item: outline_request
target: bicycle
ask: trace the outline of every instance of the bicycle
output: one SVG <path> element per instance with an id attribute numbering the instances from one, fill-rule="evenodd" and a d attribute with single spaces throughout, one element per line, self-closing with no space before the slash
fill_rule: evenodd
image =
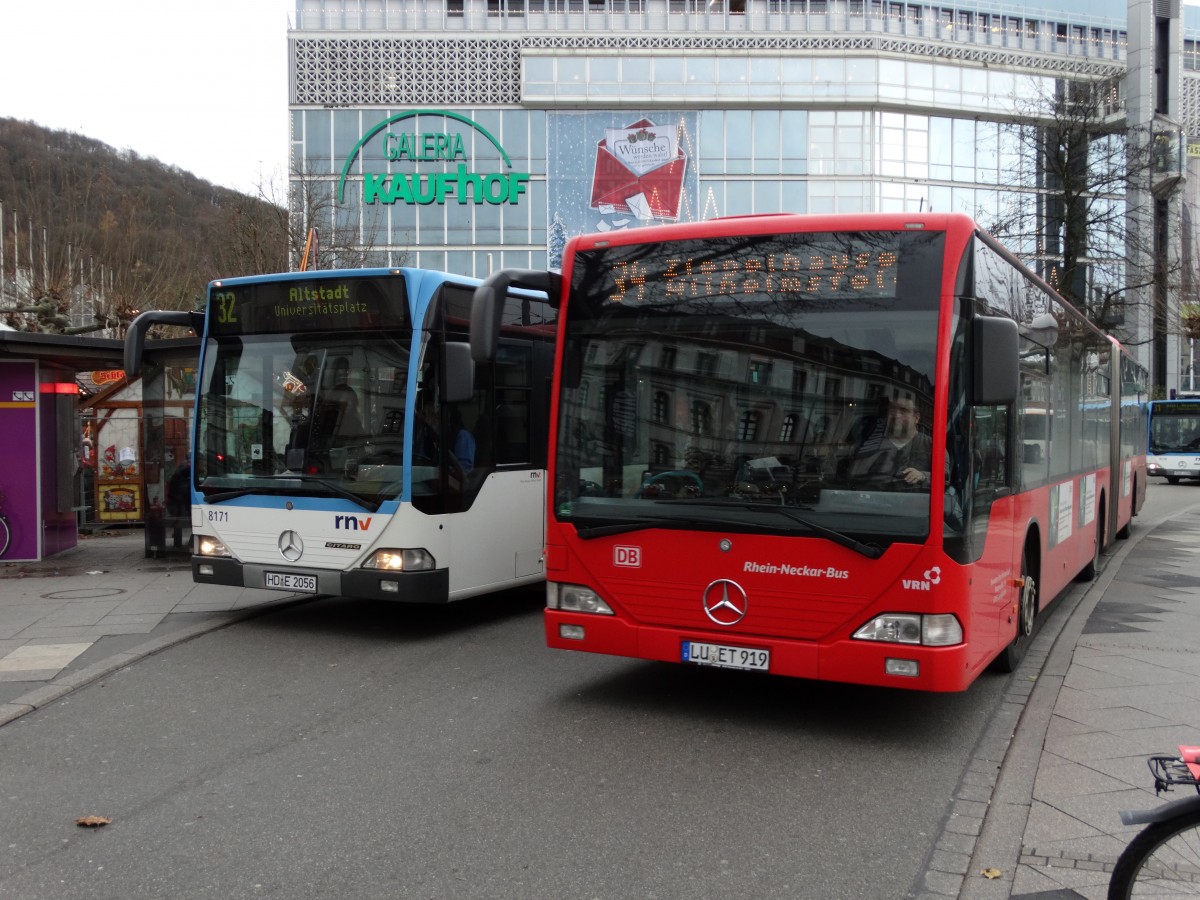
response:
<path id="1" fill-rule="evenodd" d="M 1179 745 L 1179 756 L 1153 755 L 1146 759 L 1153 777 L 1156 795 L 1171 791 L 1173 787 L 1185 785 L 1196 789 L 1197 795 L 1173 801 L 1149 810 L 1123 810 L 1119 814 L 1124 825 L 1147 824 L 1146 828 L 1136 835 L 1118 858 L 1109 883 L 1108 900 L 1129 900 L 1133 898 L 1164 896 L 1200 896 L 1200 746 Z"/>

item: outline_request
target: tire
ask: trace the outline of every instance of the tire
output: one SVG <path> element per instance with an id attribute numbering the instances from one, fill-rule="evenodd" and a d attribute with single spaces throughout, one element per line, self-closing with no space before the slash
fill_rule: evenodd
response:
<path id="1" fill-rule="evenodd" d="M 1116 532 L 1116 537 L 1120 540 L 1127 540 L 1131 534 L 1132 519 L 1137 515 L 1136 507 L 1137 501 L 1137 491 L 1138 485 L 1136 477 L 1132 480 L 1131 505 L 1131 517 L 1130 522 L 1128 522 Z"/>
<path id="2" fill-rule="evenodd" d="M 1166 476 L 1167 483 L 1171 485 L 1175 485 L 1180 482 L 1180 478 L 1177 476 Z"/>
<path id="3" fill-rule="evenodd" d="M 11 541 L 11 533 L 8 520 L 0 514 L 0 559 L 6 554 Z"/>
<path id="4" fill-rule="evenodd" d="M 1093 557 L 1075 577 L 1075 582 L 1090 582 L 1096 579 L 1100 569 L 1102 553 L 1103 553 L 1105 520 L 1106 513 L 1102 504 L 1097 514 L 1096 521 L 1096 543 Z"/>
<path id="5" fill-rule="evenodd" d="M 1151 824 L 1134 838 L 1119 857 L 1109 883 L 1108 900 L 1129 900 L 1133 898 L 1157 896 L 1200 896 L 1200 810 L 1193 810 L 1166 821 Z"/>
<path id="6" fill-rule="evenodd" d="M 1037 613 L 1039 592 L 1036 578 L 1030 571 L 1027 554 L 1022 554 L 1021 573 L 1024 586 L 1021 590 L 1018 605 L 1017 633 L 1014 638 L 997 657 L 993 665 L 996 670 L 1005 673 L 1013 673 L 1024 657 L 1032 640 Z"/>

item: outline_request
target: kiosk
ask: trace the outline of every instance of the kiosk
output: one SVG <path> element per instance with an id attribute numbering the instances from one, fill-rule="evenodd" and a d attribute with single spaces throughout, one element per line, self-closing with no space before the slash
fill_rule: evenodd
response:
<path id="1" fill-rule="evenodd" d="M 76 417 L 78 389 L 74 374 L 87 359 L 119 359 L 119 342 L 72 339 L 64 336 L 2 332 L 0 336 L 0 467 L 0 506 L 11 536 L 0 562 L 37 561 L 75 547 L 78 536 L 76 500 L 80 463 L 81 441 Z"/>

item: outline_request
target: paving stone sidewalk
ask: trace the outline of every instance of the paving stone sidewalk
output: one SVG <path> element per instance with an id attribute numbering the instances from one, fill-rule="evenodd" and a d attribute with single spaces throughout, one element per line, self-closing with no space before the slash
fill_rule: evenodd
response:
<path id="1" fill-rule="evenodd" d="M 303 598 L 299 595 L 264 590 L 194 584 L 188 556 L 148 558 L 142 529 L 106 530 L 93 535 L 80 535 L 79 546 L 43 561 L 0 563 L 0 726 L 147 654 L 276 606 Z"/>
<path id="2" fill-rule="evenodd" d="M 1016 672 L 1014 684 L 1023 678 L 1031 683 L 1028 700 L 1006 726 L 1011 734 L 958 896 L 966 900 L 1105 900 L 1113 864 L 1139 828 L 1122 826 L 1118 813 L 1123 809 L 1148 809 L 1182 794 L 1156 798 L 1145 758 L 1152 753 L 1174 753 L 1179 745 L 1200 742 L 1200 512 L 1195 508 L 1121 543 L 1100 577 L 1076 603 L 1042 661 Z M 985 878 L 985 868 L 999 877 Z"/>

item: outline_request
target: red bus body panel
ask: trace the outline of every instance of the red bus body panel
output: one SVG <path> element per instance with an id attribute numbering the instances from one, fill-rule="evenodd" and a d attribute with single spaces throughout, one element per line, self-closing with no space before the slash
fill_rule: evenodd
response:
<path id="1" fill-rule="evenodd" d="M 1042 608 L 1060 593 L 1093 557 L 1097 532 L 1094 524 L 1107 470 L 1094 477 L 1097 485 L 1090 521 L 1079 501 L 1087 475 L 1010 497 L 994 504 L 983 554 L 978 562 L 964 567 L 948 559 L 938 547 L 896 544 L 875 561 L 821 539 L 652 530 L 606 539 L 552 543 L 546 556 L 550 581 L 589 585 L 615 610 L 612 616 L 546 609 L 545 634 L 549 647 L 680 663 L 682 641 L 691 640 L 771 651 L 770 673 L 796 677 L 935 691 L 963 691 L 1015 636 L 1022 537 L 1031 530 L 1040 536 Z M 951 647 L 927 647 L 852 639 L 853 632 L 875 616 L 885 612 L 953 613 L 961 619 L 965 643 Z M 734 626 L 716 625 L 703 611 L 704 588 L 720 578 L 737 582 L 747 593 L 748 614 Z M 1051 492 L 1068 483 L 1076 502 L 1051 525 Z M 884 663 L 889 657 L 918 661 L 919 677 L 885 674 Z M 1132 493 L 1119 499 L 1120 521 L 1126 524 L 1136 501 Z M 582 626 L 584 640 L 561 637 L 561 625 Z M 1062 537 L 1051 547 L 1046 540 L 1051 533 Z"/>

